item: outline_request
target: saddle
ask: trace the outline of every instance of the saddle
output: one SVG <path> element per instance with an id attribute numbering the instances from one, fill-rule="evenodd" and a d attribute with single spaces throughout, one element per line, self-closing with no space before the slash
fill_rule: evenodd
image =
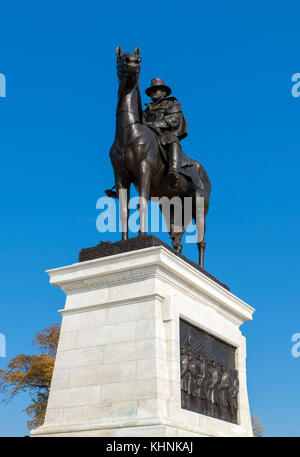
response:
<path id="1" fill-rule="evenodd" d="M 179 168 L 178 172 L 184 176 L 190 179 L 196 188 L 203 190 L 204 186 L 202 181 L 199 175 L 199 164 L 202 170 L 202 166 L 195 160 L 190 158 L 185 154 L 181 147 L 182 155 L 181 154 L 182 159 L 181 164 Z M 160 136 L 155 132 L 159 148 L 162 158 L 167 165 L 168 162 L 168 157 L 167 150 L 161 142 Z"/>
<path id="2" fill-rule="evenodd" d="M 204 170 L 200 163 L 195 160 L 190 158 L 182 151 L 182 160 L 178 172 L 189 179 L 193 184 L 196 189 L 204 190 L 204 185 L 201 178 L 203 174 Z M 168 156 L 166 148 L 162 144 L 160 140 L 160 136 L 155 132 L 156 137 L 162 159 L 167 166 L 168 160 Z M 106 195 L 111 198 L 119 199 L 114 185 L 111 189 L 105 190 Z M 122 155 L 123 151 L 121 147 L 115 142 L 112 147 L 118 154 Z"/>

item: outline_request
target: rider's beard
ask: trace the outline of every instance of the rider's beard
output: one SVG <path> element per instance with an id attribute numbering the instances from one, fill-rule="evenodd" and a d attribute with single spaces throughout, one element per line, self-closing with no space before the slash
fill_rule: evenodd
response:
<path id="1" fill-rule="evenodd" d="M 153 102 L 155 102 L 165 97 L 165 95 L 164 91 L 159 91 L 155 96 L 153 93 L 152 98 L 151 96 Z"/>

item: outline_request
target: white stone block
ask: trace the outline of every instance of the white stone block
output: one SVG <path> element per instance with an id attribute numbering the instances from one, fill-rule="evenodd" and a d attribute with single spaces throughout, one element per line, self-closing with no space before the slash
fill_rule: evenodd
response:
<path id="1" fill-rule="evenodd" d="M 154 318 L 156 315 L 156 311 L 157 305 L 154 300 L 142 301 L 138 303 L 128 304 L 121 306 L 110 307 L 108 310 L 107 321 L 108 324 L 116 324 L 121 322 L 138 321 L 145 319 Z"/>
<path id="2" fill-rule="evenodd" d="M 107 384 L 103 384 L 101 387 L 101 401 L 114 401 L 119 402 L 149 398 L 157 397 L 157 382 L 156 378 L 152 378 L 145 380 L 137 380 L 125 382 L 118 382 Z"/>
<path id="3" fill-rule="evenodd" d="M 157 358 L 145 359 L 141 359 L 136 361 L 136 379 L 144 379 L 144 380 L 155 377 L 159 377 L 168 379 L 167 365 L 166 361 L 156 357 Z"/>
<path id="4" fill-rule="evenodd" d="M 70 350 L 76 347 L 76 343 L 77 333 L 76 331 L 65 331 L 61 330 L 59 341 L 58 351 Z"/>
<path id="5" fill-rule="evenodd" d="M 131 361 L 127 362 L 115 363 L 102 364 L 98 366 L 91 366 L 79 368 L 74 369 L 70 371 L 70 386 L 75 387 L 93 385 L 99 385 L 108 383 L 121 382 L 125 381 L 134 380 L 136 375 L 136 361 Z"/>
<path id="6" fill-rule="evenodd" d="M 51 389 L 64 389 L 70 387 L 70 370 L 56 370 L 56 373 L 54 377 L 52 377 L 51 384 Z"/>
<path id="7" fill-rule="evenodd" d="M 100 346 L 131 341 L 134 341 L 135 337 L 136 324 L 135 320 L 130 322 L 124 322 L 116 324 L 104 325 L 100 327 L 96 327 L 79 330 L 77 332 L 76 347 L 83 347 Z"/>
<path id="8" fill-rule="evenodd" d="M 48 407 L 47 410 L 45 420 L 46 421 L 48 425 L 52 426 L 59 425 L 63 423 L 63 408 L 52 408 Z"/>
<path id="9" fill-rule="evenodd" d="M 95 347 L 83 348 L 78 348 L 70 350 L 62 351 L 58 351 L 55 362 L 54 374 L 56 377 L 56 370 L 64 370 L 70 368 L 83 367 L 95 365 L 98 365 L 103 362 L 104 354 L 104 347 L 99 347 Z"/>
<path id="10" fill-rule="evenodd" d="M 156 319 L 152 318 L 154 319 L 150 319 L 138 320 L 136 323 L 136 330 L 135 337 L 136 339 L 155 338 L 159 338 L 163 340 L 165 339 L 165 335 L 164 324 L 162 320 L 160 319 Z"/>
<path id="11" fill-rule="evenodd" d="M 62 331 L 75 331 L 82 328 L 87 329 L 95 327 L 100 327 L 106 324 L 107 314 L 107 309 L 98 309 L 94 310 L 90 309 L 90 310 L 85 312 L 67 313 L 63 313 L 62 323 L 61 327 Z"/>
<path id="12" fill-rule="evenodd" d="M 118 419 L 120 417 L 135 417 L 137 410 L 137 401 L 123 402 L 101 402 L 97 405 L 93 405 L 65 408 L 64 409 L 63 425 L 86 423 L 91 421 L 100 422 L 104 422 L 108 420 L 114 419 Z"/>
<path id="13" fill-rule="evenodd" d="M 159 416 L 166 417 L 167 415 L 167 408 L 166 403 L 165 401 L 158 398 L 151 398 L 153 399 L 148 399 L 138 400 L 137 403 L 137 412 L 136 417 L 139 418 L 146 418 L 154 416 Z"/>
<path id="14" fill-rule="evenodd" d="M 87 386 L 75 388 L 57 389 L 51 390 L 49 397 L 48 404 L 48 408 L 59 408 L 71 406 L 87 405 L 91 405 L 99 403 L 100 399 L 100 386 Z"/>
<path id="15" fill-rule="evenodd" d="M 156 342 L 155 338 L 147 338 L 149 339 L 131 341 L 127 342 L 119 343 L 112 344 L 104 346 L 104 363 L 117 362 L 153 358 L 156 356 Z"/>

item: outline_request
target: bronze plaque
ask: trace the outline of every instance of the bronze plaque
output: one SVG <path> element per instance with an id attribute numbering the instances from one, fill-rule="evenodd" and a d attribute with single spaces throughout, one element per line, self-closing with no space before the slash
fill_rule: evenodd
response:
<path id="1" fill-rule="evenodd" d="M 180 319 L 180 343 L 181 365 L 181 407 L 188 410 L 202 414 L 211 416 L 228 422 L 237 423 L 238 399 L 239 383 L 237 370 L 235 368 L 235 354 L 236 348 L 206 332 Z"/>

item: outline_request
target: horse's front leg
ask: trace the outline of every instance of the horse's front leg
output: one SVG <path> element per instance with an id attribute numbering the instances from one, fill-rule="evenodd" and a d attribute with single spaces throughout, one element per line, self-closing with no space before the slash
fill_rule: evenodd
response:
<path id="1" fill-rule="evenodd" d="M 118 191 L 119 205 L 120 217 L 122 229 L 122 240 L 127 240 L 128 238 L 128 217 L 129 213 L 128 209 L 130 196 L 130 185 L 126 184 L 125 186 L 124 184 L 120 182 L 116 184 L 117 193 Z"/>
<path id="2" fill-rule="evenodd" d="M 142 163 L 140 168 L 139 185 L 139 206 L 140 222 L 140 226 L 139 235 L 141 236 L 146 234 L 147 230 L 147 217 L 148 203 L 150 191 L 151 181 L 151 173 L 149 168 L 146 163 Z"/>

